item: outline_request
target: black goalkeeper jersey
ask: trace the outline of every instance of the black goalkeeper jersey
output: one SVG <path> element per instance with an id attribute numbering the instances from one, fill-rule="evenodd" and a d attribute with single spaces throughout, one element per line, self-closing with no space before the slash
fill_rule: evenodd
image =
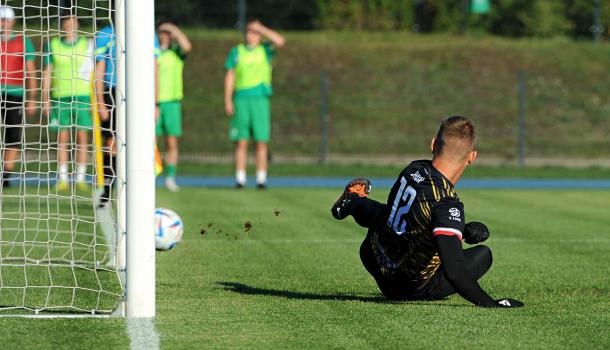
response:
<path id="1" fill-rule="evenodd" d="M 388 197 L 386 208 L 378 215 L 369 231 L 369 235 L 374 254 L 380 266 L 383 275 L 390 278 L 398 277 L 417 284 L 424 282 L 436 272 L 441 263 L 435 238 L 438 235 L 455 235 L 461 240 L 465 222 L 463 205 L 449 180 L 435 168 L 429 160 L 413 161 L 401 172 Z"/>

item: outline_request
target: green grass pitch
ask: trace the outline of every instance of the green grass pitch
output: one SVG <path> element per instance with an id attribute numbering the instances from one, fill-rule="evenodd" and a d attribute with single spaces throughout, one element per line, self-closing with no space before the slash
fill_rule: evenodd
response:
<path id="1" fill-rule="evenodd" d="M 366 232 L 350 219 L 337 223 L 327 211 L 341 190 L 313 189 L 271 189 L 267 191 L 185 188 L 178 195 L 159 190 L 156 204 L 176 210 L 185 220 L 184 242 L 172 251 L 157 253 L 157 330 L 160 334 L 162 348 L 237 348 L 260 349 L 346 348 L 355 349 L 382 348 L 610 348 L 610 278 L 608 271 L 610 248 L 608 209 L 610 202 L 609 191 L 510 190 L 464 190 L 459 192 L 466 206 L 467 219 L 486 222 L 493 233 L 488 243 L 494 254 L 494 264 L 480 284 L 495 297 L 513 297 L 525 301 L 526 308 L 513 310 L 479 309 L 455 295 L 444 301 L 395 303 L 385 301 L 358 260 L 358 247 Z M 54 320 L 0 319 L 0 341 L 16 348 L 128 348 L 129 341 L 123 319 L 58 319 Z M 374 198 L 384 200 L 388 189 L 373 189 Z"/>

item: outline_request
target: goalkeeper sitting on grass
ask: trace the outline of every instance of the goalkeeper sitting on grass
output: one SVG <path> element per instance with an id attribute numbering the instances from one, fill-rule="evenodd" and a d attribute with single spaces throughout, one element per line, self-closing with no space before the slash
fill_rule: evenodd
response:
<path id="1" fill-rule="evenodd" d="M 46 55 L 44 59 L 42 102 L 44 115 L 50 116 L 49 123 L 50 129 L 58 130 L 58 182 L 56 187 L 57 191 L 69 191 L 68 162 L 68 145 L 71 141 L 71 128 L 76 125 L 76 159 L 78 164 L 76 170 L 76 185 L 79 190 L 88 190 L 89 186 L 85 183 L 88 155 L 88 134 L 92 127 L 90 92 L 90 85 L 93 62 L 94 46 L 91 40 L 78 36 L 79 23 L 76 15 L 68 15 L 61 18 L 62 37 L 54 37 L 45 47 Z"/>
<path id="2" fill-rule="evenodd" d="M 454 188 L 464 171 L 476 158 L 474 125 L 466 117 L 454 116 L 443 121 L 437 134 L 431 144 L 433 159 L 414 161 L 401 172 L 391 190 L 386 205 L 368 198 L 371 188 L 370 182 L 366 179 L 355 179 L 348 184 L 344 192 L 332 207 L 331 212 L 334 218 L 341 220 L 351 215 L 359 225 L 368 228 L 368 234 L 360 248 L 361 260 L 367 270 L 375 279 L 381 292 L 390 300 L 439 300 L 456 293 L 477 306 L 488 307 L 521 307 L 524 303 L 508 298 L 494 300 L 476 282 L 488 271 L 492 263 L 491 250 L 486 246 L 480 245 L 467 249 L 462 248 L 462 238 L 470 245 L 486 240 L 490 234 L 484 224 L 471 222 L 465 225 L 464 207 Z"/>

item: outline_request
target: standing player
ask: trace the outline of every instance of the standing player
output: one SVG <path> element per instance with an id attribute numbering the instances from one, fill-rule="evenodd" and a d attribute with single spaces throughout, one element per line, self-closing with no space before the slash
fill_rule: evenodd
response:
<path id="1" fill-rule="evenodd" d="M 367 179 L 355 179 L 348 184 L 344 192 L 330 210 L 334 218 L 341 220 L 352 214 L 357 224 L 368 228 L 368 233 L 360 249 L 360 257 L 366 269 L 375 279 L 381 292 L 390 300 L 438 300 L 457 293 L 477 306 L 488 307 L 518 307 L 524 305 L 519 301 L 510 298 L 494 300 L 476 283 L 488 270 L 492 263 L 491 249 L 483 245 L 463 250 L 461 242 L 463 236 L 468 244 L 480 243 L 489 236 L 484 224 L 476 223 L 465 224 L 464 207 L 454 188 L 466 167 L 476 159 L 475 140 L 475 128 L 468 118 L 453 116 L 443 121 L 437 134 L 431 144 L 434 159 L 414 161 L 401 172 L 391 190 L 385 205 L 368 198 L 371 186 Z"/>
<path id="2" fill-rule="evenodd" d="M 114 175 L 116 174 L 116 145 L 114 138 L 116 132 L 117 122 L 116 117 L 117 105 L 116 101 L 117 65 L 116 37 L 112 25 L 107 25 L 97 32 L 95 40 L 96 50 L 95 81 L 95 91 L 102 131 L 102 135 L 105 141 L 106 149 L 103 153 L 104 173 L 104 192 L 101 198 L 100 204 L 103 205 L 109 201 L 113 184 Z M 155 34 L 154 39 L 154 54 L 156 61 L 160 54 L 158 38 Z M 155 63 L 155 96 L 158 96 L 158 65 Z M 158 105 L 155 112 L 158 116 Z"/>
<path id="3" fill-rule="evenodd" d="M 236 142 L 235 161 L 236 175 L 236 187 L 240 188 L 246 185 L 246 171 L 248 142 L 251 137 L 256 141 L 256 179 L 257 187 L 262 189 L 266 187 L 267 175 L 267 163 L 268 151 L 267 144 L 270 138 L 270 113 L 269 98 L 272 93 L 271 82 L 272 60 L 275 49 L 283 47 L 285 43 L 284 38 L 276 32 L 266 27 L 257 20 L 248 22 L 246 30 L 246 43 L 238 45 L 232 49 L 225 63 L 226 72 L 224 90 L 225 110 L 228 116 L 231 117 L 230 137 L 232 141 Z M 271 43 L 262 43 L 263 36 L 269 39 Z"/>
<path id="4" fill-rule="evenodd" d="M 95 90 L 102 135 L 106 148 L 103 152 L 104 176 L 104 192 L 100 199 L 102 204 L 108 202 L 113 184 L 114 175 L 116 172 L 116 146 L 114 136 L 116 129 L 116 106 L 115 99 L 117 74 L 116 49 L 116 36 L 111 25 L 107 25 L 97 32 L 95 37 L 96 55 L 95 78 Z"/>
<path id="5" fill-rule="evenodd" d="M 26 114 L 30 117 L 35 111 L 35 103 L 37 88 L 35 76 L 35 60 L 34 47 L 30 39 L 12 31 L 15 24 L 15 14 L 13 9 L 7 6 L 0 6 L 0 118 L 0 122 L 4 127 L 2 142 L 5 148 L 3 157 L 2 174 L 0 181 L 3 187 L 9 187 L 10 173 L 14 170 L 15 164 L 22 141 L 24 98 Z M 24 79 L 26 88 L 24 90 Z"/>
<path id="6" fill-rule="evenodd" d="M 191 43 L 184 33 L 175 25 L 166 21 L 158 26 L 158 35 L 161 53 L 158 59 L 159 85 L 158 98 L 160 113 L 157 123 L 156 132 L 157 137 L 166 135 L 165 187 L 172 192 L 179 192 L 179 187 L 176 183 L 175 178 L 178 159 L 178 139 L 182 133 L 181 121 L 182 117 L 181 104 L 183 97 L 183 72 L 184 60 L 192 48 Z"/>
<path id="7" fill-rule="evenodd" d="M 62 36 L 51 39 L 45 48 L 47 54 L 44 59 L 45 67 L 43 73 L 42 97 L 44 114 L 50 116 L 49 127 L 58 129 L 58 171 L 59 179 L 56 187 L 57 191 L 65 191 L 69 190 L 68 175 L 68 145 L 71 141 L 71 126 L 76 125 L 76 155 L 77 167 L 76 184 L 78 189 L 84 191 L 90 188 L 85 182 L 88 156 L 88 133 L 92 128 L 90 92 L 90 84 L 93 65 L 94 46 L 91 40 L 78 36 L 79 21 L 75 15 L 70 14 L 61 18 Z"/>

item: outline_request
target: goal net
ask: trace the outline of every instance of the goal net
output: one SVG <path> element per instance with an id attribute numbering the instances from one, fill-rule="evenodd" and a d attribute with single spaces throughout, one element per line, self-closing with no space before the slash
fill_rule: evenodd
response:
<path id="1" fill-rule="evenodd" d="M 122 138 L 116 132 L 116 120 L 100 125 L 97 91 L 101 89 L 115 92 L 104 99 L 109 117 L 121 107 L 123 90 L 115 86 L 115 65 L 122 51 L 117 49 L 113 4 L 110 0 L 0 0 L 0 71 L 1 75 L 0 204 L 0 315 L 29 314 L 113 314 L 125 300 L 124 259 L 121 255 L 124 227 L 120 227 L 117 212 L 120 206 L 121 185 L 126 180 L 117 174 L 112 152 L 124 153 Z M 97 63 L 103 60 L 104 73 L 96 74 Z M 115 189 L 103 193 L 105 183 Z M 102 84 L 96 84 L 95 77 L 104 80 Z"/>

